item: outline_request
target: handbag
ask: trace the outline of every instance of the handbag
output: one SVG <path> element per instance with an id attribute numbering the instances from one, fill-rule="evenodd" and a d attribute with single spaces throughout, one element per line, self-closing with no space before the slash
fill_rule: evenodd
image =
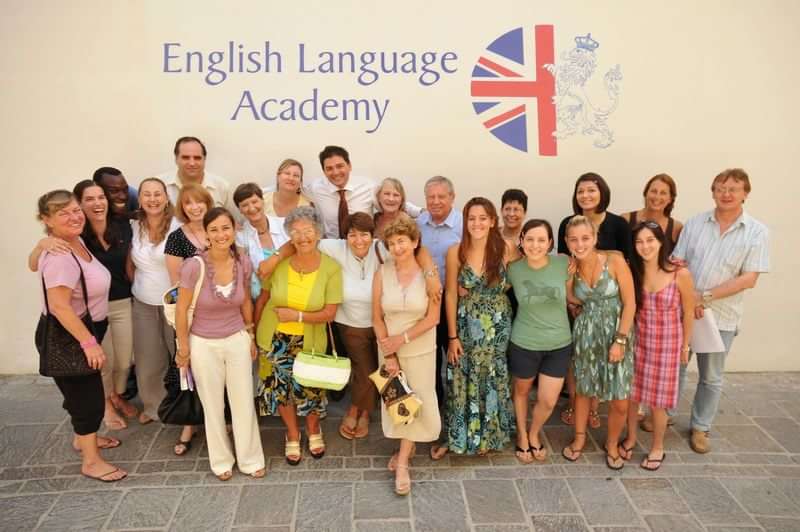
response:
<path id="1" fill-rule="evenodd" d="M 312 349 L 311 351 L 302 350 L 297 354 L 293 363 L 293 378 L 300 386 L 332 390 L 342 390 L 349 381 L 351 370 L 351 362 L 349 358 L 338 356 L 335 346 L 332 341 L 332 355 L 317 353 Z M 332 326 L 328 322 L 328 330 Z"/>
<path id="2" fill-rule="evenodd" d="M 39 375 L 50 377 L 70 377 L 90 375 L 99 371 L 90 367 L 85 354 L 78 340 L 67 331 L 50 310 L 45 283 L 42 277 L 42 285 L 46 314 L 41 314 L 35 333 L 35 342 L 39 357 Z M 85 279 L 80 263 L 72 251 L 71 254 L 78 265 L 80 272 L 80 279 L 86 311 L 80 320 L 89 331 L 96 339 L 97 335 L 89 309 L 88 297 Z"/>
<path id="3" fill-rule="evenodd" d="M 376 386 L 384 404 L 386 410 L 395 425 L 406 425 L 412 423 L 420 413 L 422 402 L 410 388 L 402 371 L 392 378 L 383 364 L 379 369 L 368 376 Z"/>
<path id="4" fill-rule="evenodd" d="M 164 378 L 164 383 L 167 393 L 158 408 L 158 416 L 162 423 L 173 425 L 201 425 L 204 421 L 203 407 L 196 389 L 182 390 L 180 384 L 180 370 L 172 361 L 169 366 Z"/>
<path id="5" fill-rule="evenodd" d="M 179 283 L 176 283 L 163 294 L 162 299 L 163 311 L 166 321 L 175 329 L 175 319 L 178 295 Z M 205 264 L 202 258 L 198 256 L 191 257 L 200 261 L 200 274 L 196 283 L 192 299 L 187 314 L 187 326 L 190 327 L 192 323 L 194 310 L 202 285 L 205 274 Z"/>

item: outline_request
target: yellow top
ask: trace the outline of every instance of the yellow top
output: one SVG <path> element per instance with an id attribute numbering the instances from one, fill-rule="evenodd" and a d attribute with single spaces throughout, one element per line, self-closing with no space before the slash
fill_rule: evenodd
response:
<path id="1" fill-rule="evenodd" d="M 300 311 L 305 311 L 308 307 L 309 300 L 317 277 L 318 270 L 307 274 L 301 274 L 295 270 L 290 266 L 288 270 L 288 307 Z M 304 335 L 304 325 L 299 322 L 283 322 L 278 324 L 277 329 L 280 332 L 292 335 Z"/>

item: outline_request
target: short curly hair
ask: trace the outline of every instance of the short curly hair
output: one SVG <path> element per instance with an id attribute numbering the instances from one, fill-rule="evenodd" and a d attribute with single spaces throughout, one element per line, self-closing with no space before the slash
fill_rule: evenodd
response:
<path id="1" fill-rule="evenodd" d="M 322 221 L 316 209 L 310 206 L 299 206 L 289 212 L 289 213 L 284 220 L 284 229 L 287 234 L 291 234 L 291 228 L 294 223 L 300 220 L 306 220 L 311 222 L 317 233 L 317 235 L 320 239 L 324 234 Z"/>
<path id="2" fill-rule="evenodd" d="M 415 221 L 407 215 L 401 214 L 393 221 L 385 227 L 383 235 L 384 244 L 388 247 L 388 242 L 391 237 L 396 236 L 406 236 L 413 241 L 420 241 L 420 231 Z"/>

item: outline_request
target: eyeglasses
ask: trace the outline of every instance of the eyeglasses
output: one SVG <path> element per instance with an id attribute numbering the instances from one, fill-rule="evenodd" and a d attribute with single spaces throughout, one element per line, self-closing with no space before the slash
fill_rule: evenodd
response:
<path id="1" fill-rule="evenodd" d="M 744 190 L 744 187 L 738 186 L 721 186 L 719 185 L 714 187 L 716 192 L 720 194 L 727 194 L 725 193 L 733 194 L 741 192 Z"/>
<path id="2" fill-rule="evenodd" d="M 316 237 L 316 233 L 313 229 L 309 229 L 304 231 L 293 230 L 288 233 L 292 239 L 301 238 L 305 238 L 310 239 Z"/>

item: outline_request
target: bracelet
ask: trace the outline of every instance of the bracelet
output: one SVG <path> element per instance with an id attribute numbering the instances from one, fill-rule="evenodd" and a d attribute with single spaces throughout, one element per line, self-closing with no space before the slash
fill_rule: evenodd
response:
<path id="1" fill-rule="evenodd" d="M 245 329 L 249 331 L 250 330 L 254 328 L 254 323 L 250 323 L 248 324 L 246 323 Z"/>
<path id="2" fill-rule="evenodd" d="M 384 355 L 384 359 L 393 358 L 395 358 L 396 360 L 397 356 L 396 353 L 389 353 Z"/>
<path id="3" fill-rule="evenodd" d="M 405 344 L 409 344 L 410 342 L 410 340 L 407 332 L 404 332 L 403 335 L 404 342 Z"/>
<path id="4" fill-rule="evenodd" d="M 448 337 L 448 340 L 451 341 L 455 340 L 459 340 L 460 339 L 456 336 L 451 336 L 453 337 Z"/>
<path id="5" fill-rule="evenodd" d="M 80 347 L 84 350 L 98 345 L 97 339 L 93 336 L 90 337 L 90 338 L 84 341 L 80 342 Z"/>
<path id="6" fill-rule="evenodd" d="M 431 278 L 435 276 L 436 274 L 435 270 L 423 270 L 423 276 L 427 278 Z"/>
<path id="7" fill-rule="evenodd" d="M 298 321 L 299 323 L 303 323 L 303 313 L 302 311 L 298 311 Z"/>

